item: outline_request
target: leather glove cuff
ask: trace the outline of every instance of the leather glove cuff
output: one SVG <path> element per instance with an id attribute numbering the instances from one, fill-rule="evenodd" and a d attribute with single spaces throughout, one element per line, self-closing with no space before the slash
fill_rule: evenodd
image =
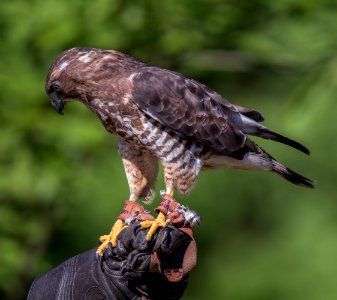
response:
<path id="1" fill-rule="evenodd" d="M 154 220 L 154 218 L 149 212 L 145 210 L 143 206 L 139 204 L 134 201 L 127 200 L 125 203 L 121 213 L 119 216 L 119 219 L 124 221 L 127 224 L 131 224 L 137 222 L 137 221 Z"/>

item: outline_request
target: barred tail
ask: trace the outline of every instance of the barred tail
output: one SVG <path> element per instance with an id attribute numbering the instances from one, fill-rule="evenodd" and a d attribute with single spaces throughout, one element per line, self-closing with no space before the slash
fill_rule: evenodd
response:
<path id="1" fill-rule="evenodd" d="M 294 148 L 308 155 L 310 154 L 310 151 L 304 146 L 298 142 L 295 141 L 273 131 L 267 128 L 260 128 L 263 126 L 260 126 L 257 130 L 256 132 L 252 133 L 252 134 L 265 139 L 269 139 L 285 144 Z"/>
<path id="2" fill-rule="evenodd" d="M 288 181 L 294 184 L 305 187 L 310 188 L 314 188 L 314 184 L 313 181 L 290 169 L 286 167 L 274 160 L 272 162 L 272 169 L 271 171 L 281 176 Z"/>

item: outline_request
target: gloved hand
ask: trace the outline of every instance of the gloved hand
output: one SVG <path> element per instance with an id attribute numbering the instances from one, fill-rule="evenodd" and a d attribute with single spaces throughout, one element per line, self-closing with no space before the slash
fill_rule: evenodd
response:
<path id="1" fill-rule="evenodd" d="M 173 226 L 169 225 L 159 231 L 150 242 L 146 240 L 146 236 L 147 230 L 140 229 L 140 222 L 129 226 L 120 233 L 116 247 L 109 247 L 102 256 L 102 264 L 112 270 L 119 270 L 124 278 L 128 279 L 130 284 L 137 288 L 146 299 L 179 299 L 182 295 L 187 285 L 188 273 L 196 266 L 196 243 L 192 236 L 192 230 L 188 233 L 181 230 Z"/>
<path id="2" fill-rule="evenodd" d="M 120 233 L 116 247 L 110 247 L 110 251 L 105 254 L 113 257 L 126 258 L 121 267 L 124 275 L 131 278 L 140 277 L 143 271 L 157 272 L 165 275 L 168 281 L 173 282 L 177 282 L 181 280 L 193 269 L 196 264 L 196 245 L 192 235 L 192 228 L 200 224 L 200 218 L 196 213 L 181 205 L 170 195 L 164 195 L 160 205 L 154 210 L 163 212 L 167 217 L 173 226 L 167 226 L 158 232 L 153 241 L 148 241 L 145 239 L 147 231 L 141 230 L 140 226 L 132 226 L 125 229 Z M 150 251 L 152 256 L 147 255 Z"/>
<path id="3" fill-rule="evenodd" d="M 192 235 L 192 230 L 185 226 L 183 230 L 170 225 L 159 230 L 151 241 L 146 241 L 147 230 L 140 229 L 140 222 L 136 222 L 123 230 L 118 238 L 117 246 L 112 249 L 111 244 L 102 257 L 96 254 L 96 248 L 76 256 L 68 260 L 34 281 L 28 296 L 28 300 L 45 299 L 72 299 L 76 300 L 83 299 L 122 299 L 162 299 L 180 299 L 187 285 L 188 279 L 188 274 L 196 264 L 196 245 Z"/>

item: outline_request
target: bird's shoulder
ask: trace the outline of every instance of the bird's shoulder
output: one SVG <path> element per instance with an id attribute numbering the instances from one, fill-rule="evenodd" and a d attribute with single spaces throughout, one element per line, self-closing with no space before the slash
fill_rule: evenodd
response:
<path id="1" fill-rule="evenodd" d="M 214 108 L 216 108 L 224 117 L 228 114 L 241 113 L 257 122 L 262 122 L 264 119 L 263 115 L 254 109 L 249 108 L 234 104 L 233 104 L 216 92 L 204 84 L 198 81 L 173 71 L 143 64 L 145 65 L 140 65 L 137 71 L 137 76 L 135 76 L 135 91 L 141 94 L 149 88 L 162 92 L 163 91 L 179 99 L 184 99 L 185 101 L 200 100 L 203 104 L 207 103 Z"/>

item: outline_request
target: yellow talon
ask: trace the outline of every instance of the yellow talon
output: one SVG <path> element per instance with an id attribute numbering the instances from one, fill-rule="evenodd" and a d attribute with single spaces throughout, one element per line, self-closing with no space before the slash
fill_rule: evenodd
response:
<path id="1" fill-rule="evenodd" d="M 103 235 L 99 237 L 99 241 L 102 243 L 109 238 L 109 235 Z"/>
<path id="2" fill-rule="evenodd" d="M 143 221 L 141 224 L 141 229 L 145 229 L 150 228 L 146 236 L 146 240 L 150 241 L 151 240 L 153 235 L 155 234 L 158 229 L 158 228 L 162 228 L 166 226 L 169 221 L 168 219 L 167 221 L 165 215 L 161 212 L 160 211 L 157 217 L 154 221 Z"/>
<path id="3" fill-rule="evenodd" d="M 151 227 L 151 226 L 154 221 L 150 221 L 149 220 L 141 222 L 141 229 L 146 229 L 150 227 Z"/>
<path id="4" fill-rule="evenodd" d="M 101 256 L 102 256 L 104 252 L 108 247 L 108 246 L 111 241 L 112 247 L 115 247 L 117 244 L 117 238 L 121 231 L 127 226 L 122 220 L 118 219 L 113 226 L 109 234 L 107 235 L 102 235 L 99 239 L 102 244 L 98 247 L 96 252 Z"/>

